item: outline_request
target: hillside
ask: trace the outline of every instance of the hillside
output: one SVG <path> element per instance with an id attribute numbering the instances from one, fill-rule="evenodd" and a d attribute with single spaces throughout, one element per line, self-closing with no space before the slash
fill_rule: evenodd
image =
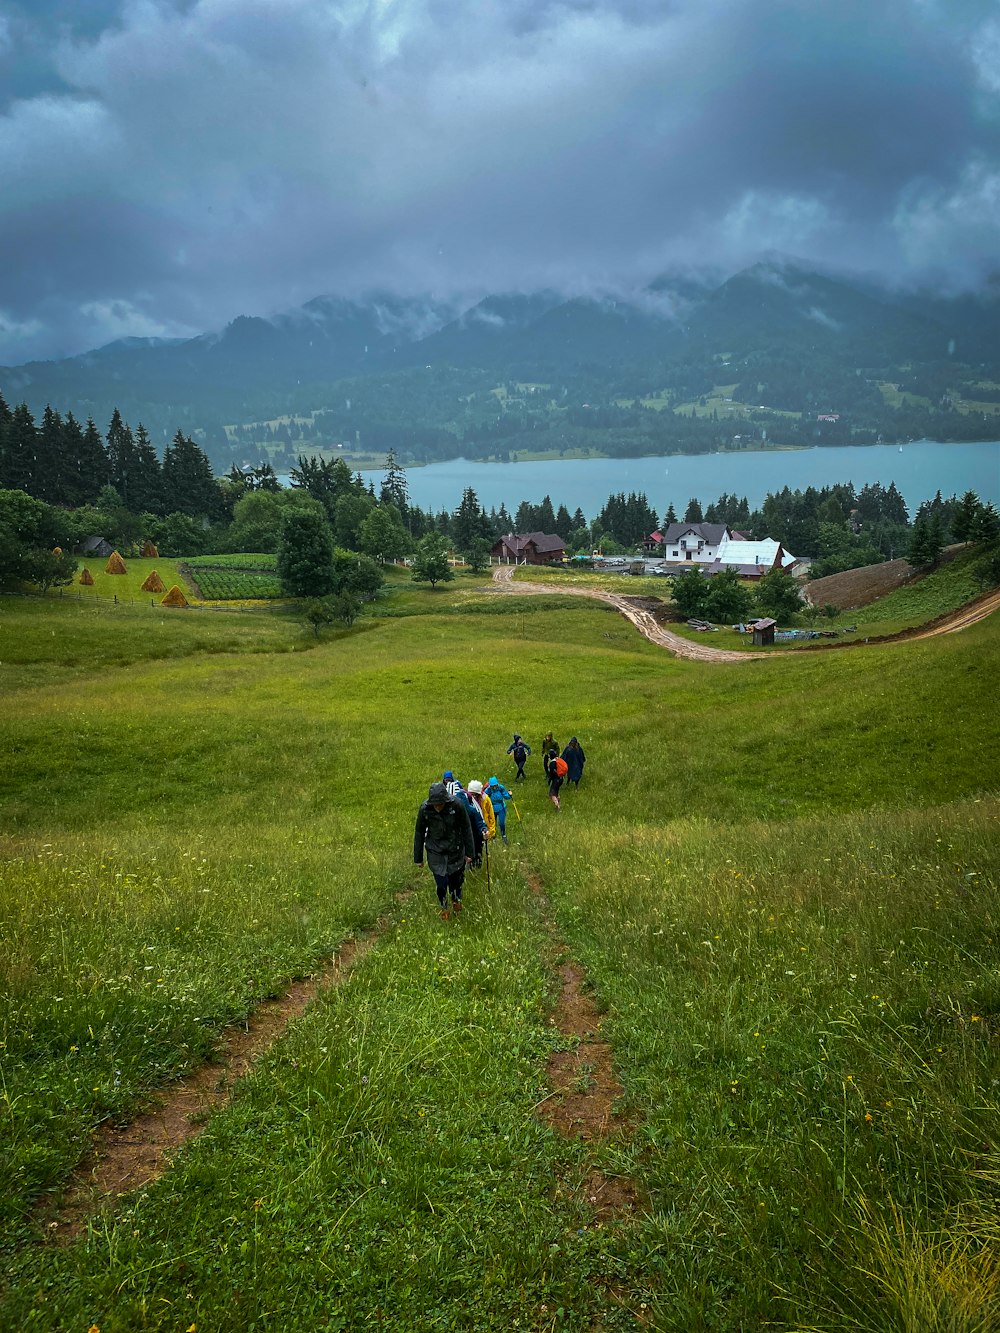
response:
<path id="1" fill-rule="evenodd" d="M 0 1064 L 7 1098 L 1 1326 L 55 1333 L 55 1329 L 300 1328 L 703 1328 L 798 1327 L 898 1329 L 910 1288 L 980 1313 L 1000 1298 L 994 1270 L 973 1260 L 996 1236 L 990 1164 L 997 1111 L 997 914 L 1000 619 L 937 639 L 728 665 L 679 661 L 643 640 L 611 610 L 569 599 L 490 596 L 472 576 L 437 590 L 395 582 L 371 618 L 321 639 L 291 617 L 5 597 L 0 604 L 7 709 L 2 713 L 0 981 L 6 997 Z M 514 775 L 505 750 L 516 727 L 536 748 L 488 866 L 467 875 L 463 914 L 442 922 L 428 872 L 412 864 L 413 817 L 429 783 L 447 766 L 463 778 Z M 587 767 L 557 812 L 547 800 L 536 751 L 548 729 L 583 742 Z M 102 1197 L 86 1153 L 98 1128 L 131 1151 L 129 1170 Z M 189 1143 L 171 1154 L 170 1118 L 132 1119 L 159 1088 Z M 204 1099 L 221 1081 L 232 1096 Z"/>

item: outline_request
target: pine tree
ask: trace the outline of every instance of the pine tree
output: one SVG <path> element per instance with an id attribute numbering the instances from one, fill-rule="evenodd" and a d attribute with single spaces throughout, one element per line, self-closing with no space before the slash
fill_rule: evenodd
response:
<path id="1" fill-rule="evenodd" d="M 107 450 L 110 467 L 110 483 L 118 492 L 125 507 L 130 510 L 133 508 L 130 490 L 135 473 L 135 443 L 130 429 L 121 416 L 119 409 L 115 407 L 107 434 Z"/>
<path id="2" fill-rule="evenodd" d="M 467 487 L 463 493 L 463 498 L 453 520 L 451 533 L 456 549 L 464 554 L 470 550 L 473 542 L 479 539 L 485 539 L 489 532 L 489 525 L 483 513 L 475 490 Z"/>
<path id="3" fill-rule="evenodd" d="M 162 473 L 164 493 L 163 506 L 169 512 L 181 512 L 194 517 L 215 518 L 221 510 L 221 496 L 207 457 L 195 442 L 178 430 L 164 454 Z"/>
<path id="4" fill-rule="evenodd" d="M 61 501 L 71 507 L 78 507 L 91 497 L 84 484 L 80 469 L 83 446 L 83 432 L 72 412 L 68 412 L 63 425 L 63 470 L 61 478 Z"/>
<path id="5" fill-rule="evenodd" d="M 663 526 L 665 530 L 667 528 L 673 523 L 677 522 L 676 511 L 671 501 L 668 505 L 664 518 Z"/>
<path id="6" fill-rule="evenodd" d="M 135 432 L 135 449 L 131 504 L 133 512 L 160 514 L 165 513 L 162 472 L 160 461 L 144 426 L 140 423 Z"/>
<path id="7" fill-rule="evenodd" d="M 1000 536 L 1000 516 L 992 502 L 980 506 L 972 527 L 971 540 L 977 544 L 987 546 L 994 544 Z"/>
<path id="8" fill-rule="evenodd" d="M 110 485 L 110 462 L 101 436 L 92 418 L 88 418 L 87 424 L 83 431 L 75 470 L 77 478 L 81 502 L 93 502 L 105 486 Z"/>
<path id="9" fill-rule="evenodd" d="M 974 491 L 968 490 L 960 499 L 955 509 L 951 526 L 952 534 L 956 542 L 967 543 L 973 540 L 973 534 L 979 513 L 982 506 L 978 496 Z"/>
<path id="10" fill-rule="evenodd" d="M 6 448 L 3 463 L 3 474 L 0 480 L 1 488 L 21 490 L 33 495 L 36 472 L 36 454 L 38 446 L 38 432 L 27 404 L 21 403 L 14 410 L 5 431 Z"/>
<path id="11" fill-rule="evenodd" d="M 546 494 L 537 510 L 537 531 L 550 535 L 555 533 L 556 527 L 556 521 L 555 514 L 550 496 Z"/>
<path id="12" fill-rule="evenodd" d="M 36 462 L 32 493 L 38 498 L 48 503 L 62 503 L 64 499 L 64 474 L 66 470 L 66 461 L 64 455 L 64 429 L 60 414 L 52 409 L 50 405 L 46 405 L 37 437 Z"/>
<path id="13" fill-rule="evenodd" d="M 381 501 L 394 505 L 405 524 L 409 507 L 409 498 L 405 470 L 398 462 L 394 450 L 390 449 L 386 457 L 385 466 L 385 473 L 382 480 Z"/>
<path id="14" fill-rule="evenodd" d="M 692 497 L 688 503 L 684 518 L 684 523 L 699 523 L 703 521 L 703 515 L 701 506 L 699 501 L 696 497 Z"/>

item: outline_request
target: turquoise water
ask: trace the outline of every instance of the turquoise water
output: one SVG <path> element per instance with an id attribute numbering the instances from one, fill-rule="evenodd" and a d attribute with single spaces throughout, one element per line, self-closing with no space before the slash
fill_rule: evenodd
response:
<path id="1" fill-rule="evenodd" d="M 724 492 L 746 495 L 751 508 L 758 506 L 769 492 L 851 482 L 859 489 L 865 484 L 895 482 L 912 513 L 939 489 L 946 496 L 971 490 L 1000 506 L 1000 442 L 945 444 L 927 441 L 898 446 L 840 447 L 627 459 L 554 460 L 541 462 L 485 463 L 460 459 L 406 470 L 411 502 L 427 510 L 456 509 L 465 488 L 472 487 L 486 510 L 504 503 L 513 517 L 519 502 L 539 503 L 547 493 L 555 507 L 563 502 L 571 513 L 579 506 L 589 520 L 596 516 L 612 492 L 643 492 L 661 517 L 670 502 L 681 516 L 691 496 L 709 504 Z M 382 470 L 362 474 L 379 488 Z"/>

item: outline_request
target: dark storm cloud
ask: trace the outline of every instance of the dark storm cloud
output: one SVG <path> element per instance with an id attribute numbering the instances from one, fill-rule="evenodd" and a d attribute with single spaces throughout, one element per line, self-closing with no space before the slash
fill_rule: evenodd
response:
<path id="1" fill-rule="evenodd" d="M 819 262 L 875 269 L 901 280 L 934 271 L 942 282 L 969 282 L 1000 260 L 1000 11 L 992 0 L 699 0 L 542 3 L 532 0 L 136 0 L 114 3 L 0 2 L 0 72 L 7 99 L 0 103 L 0 249 L 0 362 L 73 351 L 123 333 L 197 332 L 238 314 L 287 307 L 321 292 L 355 293 L 370 287 L 451 296 L 549 285 L 569 291 L 625 290 L 676 264 L 734 267 L 774 248 Z"/>

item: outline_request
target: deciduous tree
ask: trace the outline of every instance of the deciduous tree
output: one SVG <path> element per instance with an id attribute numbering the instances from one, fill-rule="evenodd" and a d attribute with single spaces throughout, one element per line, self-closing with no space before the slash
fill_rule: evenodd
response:
<path id="1" fill-rule="evenodd" d="M 437 583 L 450 581 L 455 577 L 449 561 L 447 540 L 438 534 L 429 534 L 418 543 L 412 569 L 412 580 L 417 581 L 428 581 L 433 589 Z"/>

